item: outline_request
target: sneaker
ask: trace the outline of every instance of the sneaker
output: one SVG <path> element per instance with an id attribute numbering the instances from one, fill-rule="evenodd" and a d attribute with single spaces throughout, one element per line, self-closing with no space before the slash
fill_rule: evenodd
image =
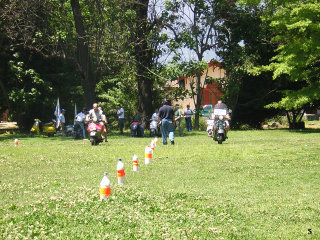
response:
<path id="1" fill-rule="evenodd" d="M 176 143 L 173 141 L 171 141 L 171 145 L 174 145 Z"/>

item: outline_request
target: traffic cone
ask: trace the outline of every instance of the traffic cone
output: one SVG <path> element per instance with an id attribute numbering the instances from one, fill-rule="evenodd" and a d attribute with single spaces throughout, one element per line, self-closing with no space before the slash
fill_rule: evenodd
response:
<path id="1" fill-rule="evenodd" d="M 17 137 L 14 141 L 14 145 L 15 147 L 19 145 Z"/>
<path id="2" fill-rule="evenodd" d="M 110 181 L 107 176 L 108 175 L 107 172 L 105 172 L 103 177 L 100 183 L 100 200 L 107 199 L 110 195 L 111 194 Z"/>
<path id="3" fill-rule="evenodd" d="M 146 165 L 151 163 L 152 155 L 152 148 L 151 150 L 150 146 L 147 146 L 145 149 L 145 163 Z"/>
<path id="4" fill-rule="evenodd" d="M 152 153 L 154 153 L 155 146 L 153 142 L 153 140 L 150 145 L 149 145 L 152 150 Z"/>
<path id="5" fill-rule="evenodd" d="M 155 147 L 158 145 L 158 141 L 157 136 L 154 140 Z"/>
<path id="6" fill-rule="evenodd" d="M 117 159 L 119 160 L 117 166 L 117 170 L 118 184 L 122 184 L 121 185 L 125 183 L 125 176 L 124 165 L 121 158 Z"/>
<path id="7" fill-rule="evenodd" d="M 136 172 L 138 171 L 138 156 L 136 155 L 134 155 L 133 158 L 132 162 L 133 160 L 133 171 Z"/>

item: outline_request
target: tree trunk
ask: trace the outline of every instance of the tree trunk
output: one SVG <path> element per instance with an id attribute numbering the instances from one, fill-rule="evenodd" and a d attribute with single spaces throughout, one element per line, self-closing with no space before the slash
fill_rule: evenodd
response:
<path id="1" fill-rule="evenodd" d="M 304 113 L 304 110 L 302 113 L 301 110 L 293 110 L 291 111 L 292 119 L 290 116 L 290 112 L 288 111 L 286 112 L 289 125 L 289 128 L 292 129 L 304 129 L 305 127 L 305 123 L 301 121 Z M 299 115 L 300 113 L 300 117 Z"/>
<path id="2" fill-rule="evenodd" d="M 86 36 L 80 7 L 79 0 L 71 0 L 71 3 L 75 25 L 77 36 L 77 59 L 78 67 L 80 71 L 82 79 L 82 85 L 84 92 L 84 97 L 86 108 L 90 108 L 95 101 L 96 103 L 96 99 L 95 88 L 96 84 L 93 72 L 92 71 L 90 60 L 88 43 L 86 41 Z"/>
<path id="3" fill-rule="evenodd" d="M 149 119 L 153 115 L 152 94 L 153 80 L 147 77 L 148 76 L 148 72 L 147 68 L 151 66 L 152 62 L 152 54 L 148 48 L 148 44 L 147 39 L 148 35 L 147 31 L 148 15 L 148 8 L 149 0 L 140 0 L 135 4 L 134 8 L 136 12 L 136 21 L 135 38 L 136 42 L 134 56 L 135 54 L 136 66 L 136 77 L 138 84 L 138 91 L 139 107 L 143 114 L 145 120 Z"/>
<path id="4" fill-rule="evenodd" d="M 202 95 L 201 97 L 201 92 L 199 91 L 201 91 L 200 87 L 201 81 L 201 73 L 198 73 L 196 77 L 197 79 L 196 86 L 197 100 L 196 104 L 195 108 L 196 106 L 195 120 L 194 125 L 194 129 L 199 130 L 199 123 L 200 113 L 201 99 Z"/>
<path id="5" fill-rule="evenodd" d="M 8 95 L 8 93 L 4 84 L 3 83 L 2 79 L 0 79 L 0 88 L 2 93 L 4 97 L 4 99 L 7 105 L 6 108 L 7 106 L 10 113 L 12 110 L 10 102 Z"/>

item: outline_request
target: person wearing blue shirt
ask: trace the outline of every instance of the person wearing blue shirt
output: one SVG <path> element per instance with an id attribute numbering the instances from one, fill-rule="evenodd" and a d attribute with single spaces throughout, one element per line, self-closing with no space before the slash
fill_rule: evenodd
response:
<path id="1" fill-rule="evenodd" d="M 188 132 L 191 132 L 192 131 L 192 127 L 191 116 L 193 115 L 193 111 L 190 109 L 190 105 L 187 105 L 187 110 L 185 110 L 184 114 L 185 118 L 186 126 Z"/>

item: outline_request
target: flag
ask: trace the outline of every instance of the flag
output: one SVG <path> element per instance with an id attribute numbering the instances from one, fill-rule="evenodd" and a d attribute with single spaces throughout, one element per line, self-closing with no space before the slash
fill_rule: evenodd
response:
<path id="1" fill-rule="evenodd" d="M 57 120 L 56 121 L 56 128 L 58 128 L 60 124 L 60 120 L 59 117 L 61 112 L 60 107 L 59 99 L 58 97 L 57 102 L 54 114 L 55 115 Z"/>
<path id="2" fill-rule="evenodd" d="M 77 114 L 77 107 L 75 102 L 74 116 L 75 115 L 74 119 L 74 123 L 75 123 Z"/>

